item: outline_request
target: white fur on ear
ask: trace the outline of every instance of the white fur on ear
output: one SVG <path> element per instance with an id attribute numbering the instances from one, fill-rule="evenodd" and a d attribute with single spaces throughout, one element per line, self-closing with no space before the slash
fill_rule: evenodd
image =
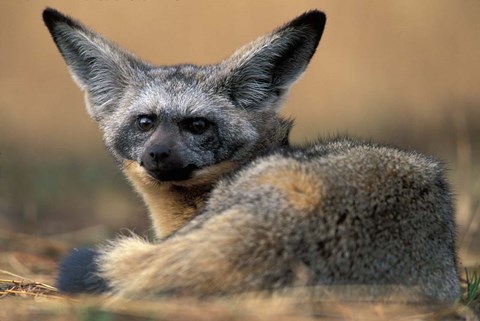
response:
<path id="1" fill-rule="evenodd" d="M 310 11 L 300 16 L 281 27 L 266 35 L 261 37 L 237 50 L 233 55 L 221 63 L 225 74 L 224 86 L 233 102 L 242 108 L 255 109 L 276 108 L 281 100 L 286 94 L 291 85 L 299 78 L 306 68 L 317 47 L 323 32 L 326 18 L 322 12 L 316 11 Z"/>
<path id="2" fill-rule="evenodd" d="M 139 72 L 149 68 L 148 64 L 138 59 L 133 55 L 100 35 L 84 26 L 79 22 L 53 9 L 47 8 L 43 14 L 43 19 L 65 61 L 74 80 L 82 90 L 86 91 L 87 110 L 94 119 L 99 119 L 120 100 L 129 83 L 134 79 Z"/>

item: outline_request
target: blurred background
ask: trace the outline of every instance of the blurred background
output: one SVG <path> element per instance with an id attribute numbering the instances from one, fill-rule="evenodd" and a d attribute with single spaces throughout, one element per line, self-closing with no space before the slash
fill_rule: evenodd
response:
<path id="1" fill-rule="evenodd" d="M 104 240 L 127 228 L 141 234 L 148 234 L 150 228 L 145 209 L 103 147 L 100 132 L 85 112 L 82 94 L 71 79 L 63 61 L 41 20 L 41 12 L 48 5 L 76 18 L 144 59 L 157 64 L 195 63 L 200 64 L 214 63 L 226 57 L 237 48 L 309 9 L 317 8 L 326 12 L 328 17 L 326 29 L 318 50 L 304 76 L 294 87 L 282 113 L 297 119 L 292 141 L 303 142 L 322 136 L 341 134 L 372 139 L 431 154 L 443 160 L 449 169 L 449 179 L 454 187 L 458 213 L 460 253 L 464 264 L 473 264 L 480 249 L 480 236 L 476 236 L 480 218 L 480 18 L 480 0 L 433 0 L 411 1 L 398 0 L 288 1 L 266 0 L 218 1 L 173 0 L 115 1 L 4 1 L 0 2 L 0 242 L 1 250 L 10 250 L 14 245 L 5 241 L 11 234 L 54 239 L 68 245 L 90 244 Z"/>

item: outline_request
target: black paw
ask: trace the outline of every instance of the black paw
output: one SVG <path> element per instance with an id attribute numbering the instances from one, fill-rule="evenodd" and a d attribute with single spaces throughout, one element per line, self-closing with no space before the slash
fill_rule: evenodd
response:
<path id="1" fill-rule="evenodd" d="M 74 294 L 83 293 L 97 293 L 107 292 L 109 288 L 105 280 L 101 278 L 97 275 L 98 267 L 95 261 L 99 254 L 96 250 L 88 248 L 72 249 L 62 260 L 59 265 L 59 275 L 57 281 L 57 287 L 61 292 Z"/>

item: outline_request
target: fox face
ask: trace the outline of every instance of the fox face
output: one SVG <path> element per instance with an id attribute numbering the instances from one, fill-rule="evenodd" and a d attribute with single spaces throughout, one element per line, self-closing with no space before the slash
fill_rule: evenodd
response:
<path id="1" fill-rule="evenodd" d="M 206 81 L 190 85 L 184 78 L 198 77 L 198 68 L 183 67 L 172 70 L 151 70 L 145 85 L 133 90 L 126 102 L 99 121 L 104 131 L 105 142 L 118 161 L 131 160 L 143 167 L 148 175 L 159 181 L 181 181 L 190 180 L 200 170 L 226 161 L 241 163 L 258 145 L 266 143 L 259 138 L 264 136 L 262 121 L 271 122 L 272 135 L 286 135 L 281 131 L 277 132 L 278 125 L 283 123 L 279 119 L 268 117 L 268 113 L 258 111 L 256 117 L 235 105 L 222 94 L 214 92 L 219 90 Z M 285 122 L 284 129 L 289 124 Z M 187 73 L 194 74 L 187 77 Z M 180 80 L 171 80 L 176 77 Z"/>
<path id="2" fill-rule="evenodd" d="M 152 68 L 137 76 L 145 78 L 140 86 L 136 84 L 130 86 L 116 107 L 107 114 L 102 115 L 99 123 L 103 130 L 106 144 L 118 161 L 131 160 L 143 167 L 148 175 L 159 181 L 183 181 L 192 179 L 200 170 L 226 161 L 241 163 L 259 146 L 269 144 L 261 137 L 286 136 L 289 123 L 284 121 L 265 111 L 249 112 L 235 105 L 223 88 L 213 79 L 207 79 L 209 72 L 203 68 L 191 66 L 181 66 L 166 68 Z M 271 132 L 264 133 L 265 123 L 271 123 L 268 128 Z"/>
<path id="3" fill-rule="evenodd" d="M 213 173 L 236 167 L 269 150 L 287 143 L 291 122 L 278 116 L 277 110 L 293 82 L 302 74 L 315 51 L 323 31 L 326 16 L 317 10 L 305 14 L 236 51 L 232 56 L 215 65 L 202 66 L 188 65 L 164 66 L 159 67 L 141 60 L 78 22 L 52 9 L 45 9 L 44 20 L 74 79 L 86 95 L 87 111 L 102 129 L 105 144 L 121 167 L 135 166 L 142 179 L 183 185 L 215 179 Z"/>

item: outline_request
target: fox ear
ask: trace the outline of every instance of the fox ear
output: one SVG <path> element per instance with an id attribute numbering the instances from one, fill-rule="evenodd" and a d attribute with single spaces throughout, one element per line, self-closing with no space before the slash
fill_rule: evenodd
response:
<path id="1" fill-rule="evenodd" d="M 134 76 L 149 66 L 98 34 L 90 30 L 77 21 L 51 8 L 46 8 L 43 13 L 43 19 L 66 63 L 75 81 L 87 94 L 87 108 L 89 113 L 94 119 L 98 120 L 115 106 Z"/>
<path id="2" fill-rule="evenodd" d="M 221 63 L 222 71 L 226 73 L 222 86 L 236 105 L 248 109 L 255 109 L 276 108 L 292 84 L 296 81 L 306 68 L 316 49 L 323 32 L 326 19 L 325 13 L 316 10 L 307 12 L 265 36 L 261 37 L 241 48 L 230 57 Z"/>

